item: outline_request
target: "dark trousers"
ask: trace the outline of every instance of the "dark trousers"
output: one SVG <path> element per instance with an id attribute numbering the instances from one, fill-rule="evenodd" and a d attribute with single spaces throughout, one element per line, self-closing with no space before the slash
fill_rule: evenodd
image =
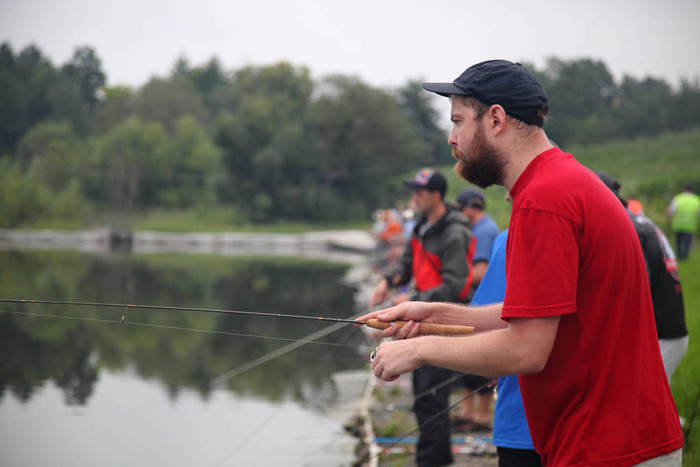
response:
<path id="1" fill-rule="evenodd" d="M 437 467 L 451 464 L 453 460 L 450 445 L 450 429 L 448 408 L 451 385 L 447 384 L 437 389 L 432 390 L 442 382 L 452 377 L 453 371 L 429 365 L 425 365 L 413 372 L 413 377 L 414 409 L 420 429 L 419 439 L 416 448 L 416 462 L 419 467 Z"/>
<path id="2" fill-rule="evenodd" d="M 692 245 L 694 234 L 685 232 L 676 232 L 676 243 L 678 259 L 680 260 L 684 260 L 688 258 Z"/>
<path id="3" fill-rule="evenodd" d="M 498 446 L 497 449 L 499 467 L 542 467 L 541 459 L 538 453 L 534 450 L 509 448 Z"/>

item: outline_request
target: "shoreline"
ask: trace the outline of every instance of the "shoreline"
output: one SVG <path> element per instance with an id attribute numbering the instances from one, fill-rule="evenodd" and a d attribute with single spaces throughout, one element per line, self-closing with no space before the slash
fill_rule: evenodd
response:
<path id="1" fill-rule="evenodd" d="M 127 232 L 105 228 L 78 231 L 0 229 L 0 250 L 67 250 L 107 254 L 113 252 L 128 252 L 136 254 L 179 253 L 204 254 L 213 254 L 233 256 L 249 255 L 264 256 L 289 256 L 346 262 L 352 264 L 361 261 L 374 247 L 375 241 L 368 231 L 358 230 L 316 231 L 296 234 L 244 232 L 205 233 L 201 232 L 176 233 L 147 231 Z"/>

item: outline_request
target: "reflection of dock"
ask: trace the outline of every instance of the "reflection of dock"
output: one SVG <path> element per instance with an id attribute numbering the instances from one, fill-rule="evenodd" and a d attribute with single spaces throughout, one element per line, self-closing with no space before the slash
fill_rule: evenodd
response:
<path id="1" fill-rule="evenodd" d="M 121 232 L 105 228 L 85 231 L 25 230 L 0 229 L 0 250 L 26 250 L 38 249 L 71 250 L 93 252 L 107 252 L 117 249 L 141 253 L 177 253 L 262 256 L 292 256 L 354 263 L 363 260 L 363 256 L 373 248 L 374 241 L 369 233 L 361 230 L 309 232 L 296 234 L 262 233 L 234 233 L 230 232 L 218 233 L 177 233 L 145 231 L 141 232 Z"/>
<path id="2" fill-rule="evenodd" d="M 186 252 L 206 254 L 283 256 L 316 257 L 323 258 L 332 253 L 334 257 L 353 256 L 367 253 L 372 247 L 374 242 L 369 233 L 362 231 L 328 231 L 294 234 L 258 233 L 188 233 L 184 234 L 153 232 L 136 232 L 133 238 L 133 252 L 140 253 Z"/>
<path id="3" fill-rule="evenodd" d="M 0 250 L 72 250 L 90 252 L 100 252 L 109 251 L 112 247 L 111 240 L 112 230 L 105 228 L 79 231 L 35 230 L 24 230 L 0 229 Z"/>

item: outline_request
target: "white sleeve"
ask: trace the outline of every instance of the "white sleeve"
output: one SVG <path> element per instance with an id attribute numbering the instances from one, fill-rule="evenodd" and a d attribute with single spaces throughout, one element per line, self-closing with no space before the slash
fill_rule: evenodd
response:
<path id="1" fill-rule="evenodd" d="M 674 215 L 677 209 L 677 203 L 675 197 L 671 202 L 668 208 L 668 212 L 670 216 Z"/>

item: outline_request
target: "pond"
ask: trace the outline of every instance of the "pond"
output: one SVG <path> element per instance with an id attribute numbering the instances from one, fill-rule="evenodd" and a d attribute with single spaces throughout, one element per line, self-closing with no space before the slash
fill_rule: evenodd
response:
<path id="1" fill-rule="evenodd" d="M 352 325 L 333 325 L 334 332 L 327 332 L 329 324 L 310 320 L 185 311 L 108 307 L 1 303 L 0 312 L 0 465 L 140 466 L 352 465 L 354 439 L 344 432 L 342 419 L 332 416 L 334 406 L 343 401 L 336 375 L 366 373 L 365 335 Z M 297 259 L 244 258 L 178 254 L 158 255 L 96 255 L 72 252 L 5 252 L 0 252 L 0 298 L 176 306 L 346 318 L 357 313 L 354 288 L 343 283 L 348 265 Z"/>

